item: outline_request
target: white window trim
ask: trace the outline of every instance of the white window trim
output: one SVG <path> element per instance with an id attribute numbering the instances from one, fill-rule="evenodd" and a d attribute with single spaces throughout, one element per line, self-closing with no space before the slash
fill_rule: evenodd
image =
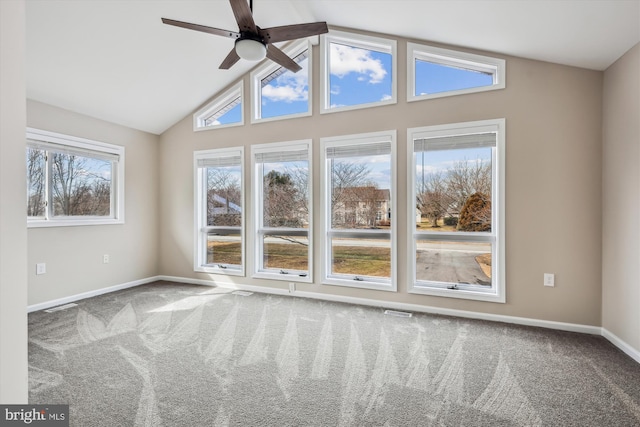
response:
<path id="1" fill-rule="evenodd" d="M 112 217 L 82 217 L 76 216 L 66 218 L 62 217 L 40 218 L 27 218 L 27 228 L 33 228 L 71 226 L 102 225 L 124 224 L 125 178 L 125 148 L 121 146 L 62 134 L 33 128 L 26 128 L 26 138 L 36 141 L 81 149 L 96 152 L 96 154 L 105 153 L 119 156 L 112 178 L 112 191 L 116 193 L 112 197 Z M 46 183 L 47 189 L 50 183 Z"/>
<path id="2" fill-rule="evenodd" d="M 195 234 L 194 239 L 194 271 L 198 272 L 240 276 L 245 276 L 246 257 L 245 256 L 245 216 L 246 210 L 244 176 L 244 146 L 227 148 L 196 151 L 194 153 L 194 230 Z M 205 177 L 203 171 L 205 169 L 198 166 L 198 161 L 216 157 L 234 156 L 240 154 L 241 164 L 241 199 L 243 203 L 242 210 L 241 224 L 239 228 L 241 239 L 241 253 L 242 265 L 238 269 L 228 268 L 222 268 L 216 265 L 207 265 L 206 260 L 207 248 L 206 250 L 207 240 L 203 228 L 206 228 L 206 185 L 203 186 Z"/>
<path id="3" fill-rule="evenodd" d="M 412 128 L 408 129 L 407 134 L 408 206 L 407 212 L 408 236 L 408 270 L 411 274 L 408 289 L 408 293 L 430 295 L 502 303 L 506 302 L 505 230 L 505 183 L 506 179 L 505 170 L 505 119 L 488 120 Z M 416 283 L 415 241 L 416 229 L 416 206 L 414 140 L 419 138 L 481 133 L 493 132 L 497 133 L 495 158 L 496 164 L 492 172 L 493 200 L 497 200 L 497 208 L 493 212 L 493 226 L 495 230 L 495 243 L 492 247 L 492 258 L 499 262 L 492 262 L 492 277 L 495 281 L 495 286 L 491 292 L 468 289 L 451 289 L 427 286 Z M 455 240 L 459 233 L 438 233 L 439 240 Z M 487 233 L 472 233 L 480 236 L 481 240 Z M 466 237 L 474 238 L 465 232 Z"/>
<path id="4" fill-rule="evenodd" d="M 254 267 L 252 277 L 293 282 L 313 283 L 313 195 L 312 142 L 309 138 L 308 140 L 302 140 L 255 145 L 251 145 L 252 186 L 253 202 L 252 228 L 254 239 Z M 260 217 L 263 213 L 263 208 L 262 191 L 259 190 L 262 185 L 262 177 L 257 172 L 257 168 L 258 164 L 255 160 L 256 154 L 268 152 L 294 150 L 296 149 L 306 149 L 308 154 L 308 172 L 309 216 L 308 221 L 307 236 L 309 244 L 308 251 L 308 270 L 306 276 L 301 276 L 294 271 L 290 274 L 281 274 L 274 270 L 264 269 L 260 269 L 261 261 L 263 258 L 263 247 L 260 243 Z M 281 228 L 284 230 L 297 230 Z"/>
<path id="5" fill-rule="evenodd" d="M 282 67 L 270 60 L 255 70 L 250 74 L 251 96 L 251 123 L 258 123 L 310 116 L 312 115 L 312 100 L 313 84 L 312 77 L 313 73 L 312 52 L 312 44 L 306 39 L 292 44 L 283 50 L 288 56 L 294 58 L 306 50 L 308 50 L 308 99 L 306 112 L 296 113 L 267 118 L 261 118 L 262 105 L 261 102 L 261 82 L 263 78 Z"/>
<path id="6" fill-rule="evenodd" d="M 225 128 L 244 125 L 244 88 L 243 81 L 242 79 L 206 105 L 193 114 L 193 131 L 200 131 Z M 225 106 L 239 96 L 240 98 L 240 102 L 241 110 L 240 121 L 232 123 L 216 125 L 211 125 L 207 126 L 204 124 L 206 119 L 220 110 Z"/>
<path id="7" fill-rule="evenodd" d="M 481 92 L 496 90 L 505 88 L 506 80 L 506 61 L 502 59 L 425 45 L 407 42 L 407 101 L 409 102 Z M 416 85 L 415 76 L 415 60 L 421 60 L 438 64 L 456 67 L 483 72 L 491 72 L 493 75 L 493 85 L 421 95 L 415 95 L 415 89 Z"/>
<path id="8" fill-rule="evenodd" d="M 321 209 L 320 222 L 322 226 L 322 273 L 321 284 L 331 285 L 397 292 L 397 195 L 396 138 L 397 130 L 384 131 L 333 137 L 321 138 L 321 165 L 320 169 L 321 189 Z M 391 173 L 391 203 L 393 215 L 389 235 L 391 250 L 391 272 L 389 280 L 382 279 L 378 280 L 367 278 L 367 280 L 357 281 L 331 276 L 331 245 L 330 240 L 331 220 L 329 212 L 330 206 L 329 196 L 330 192 L 330 184 L 327 167 L 326 149 L 330 147 L 360 144 L 366 144 L 384 141 L 391 141 L 391 157 L 390 161 Z M 343 233 L 360 237 L 372 234 L 372 230 L 356 230 Z"/>
<path id="9" fill-rule="evenodd" d="M 389 39 L 334 30 L 332 30 L 328 33 L 320 36 L 320 114 L 339 112 L 382 106 L 397 103 L 397 41 L 394 39 Z M 330 108 L 330 72 L 329 68 L 330 62 L 330 44 L 334 42 L 359 48 L 391 54 L 392 75 L 391 78 L 391 95 L 388 100 L 372 102 L 368 103 L 341 107 Z"/>

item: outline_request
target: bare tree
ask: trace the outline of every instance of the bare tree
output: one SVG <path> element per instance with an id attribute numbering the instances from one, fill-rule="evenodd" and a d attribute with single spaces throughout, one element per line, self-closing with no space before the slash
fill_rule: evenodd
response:
<path id="1" fill-rule="evenodd" d="M 44 216 L 45 212 L 45 154 L 43 150 L 32 148 L 27 148 L 27 188 L 28 192 L 27 197 L 27 216 L 32 217 Z"/>
<path id="2" fill-rule="evenodd" d="M 79 156 L 52 152 L 51 157 L 51 187 L 53 206 L 53 214 L 57 216 L 104 216 L 110 214 L 110 172 L 106 177 L 101 174 L 103 168 L 110 167 L 110 162 Z"/>
<path id="3" fill-rule="evenodd" d="M 491 164 L 480 160 L 470 161 L 466 160 L 456 161 L 452 168 L 447 171 L 448 191 L 457 211 L 460 212 L 466 201 L 473 193 L 481 193 L 487 195 L 491 195 Z"/>
<path id="4" fill-rule="evenodd" d="M 385 197 L 384 195 L 385 191 L 379 189 L 377 184 L 373 182 L 367 182 L 363 186 L 354 188 L 353 192 L 356 199 L 356 217 L 358 224 L 366 227 L 375 228 L 377 224 L 378 203 L 384 201 Z"/>
<path id="5" fill-rule="evenodd" d="M 450 208 L 453 201 L 452 196 L 449 191 L 449 174 L 444 174 L 441 172 L 429 173 L 428 178 L 420 186 L 421 192 L 417 192 L 417 205 L 421 213 L 429 218 L 434 228 L 439 227 L 438 222 L 439 219 L 450 213 Z"/>
<path id="6" fill-rule="evenodd" d="M 309 172 L 307 167 L 286 167 L 283 173 L 291 177 L 291 181 L 296 193 L 296 204 L 297 208 L 305 217 L 304 221 L 308 221 L 309 215 Z"/>
<path id="7" fill-rule="evenodd" d="M 242 205 L 240 179 L 239 175 L 234 171 L 227 168 L 207 168 L 207 224 L 211 226 L 241 226 Z"/>
<path id="8" fill-rule="evenodd" d="M 370 172 L 368 165 L 360 163 L 341 161 L 336 161 L 333 159 L 331 168 L 332 176 L 331 201 L 332 223 L 335 226 L 343 226 L 347 224 L 355 224 L 357 220 L 356 212 L 358 200 L 357 194 L 353 189 L 359 187 L 363 187 L 366 182 Z"/>

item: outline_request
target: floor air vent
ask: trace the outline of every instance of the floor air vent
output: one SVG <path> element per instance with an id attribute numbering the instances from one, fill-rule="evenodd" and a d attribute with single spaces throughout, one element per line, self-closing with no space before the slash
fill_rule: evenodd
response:
<path id="1" fill-rule="evenodd" d="M 385 310 L 384 314 L 386 315 L 398 317 L 412 317 L 412 313 L 400 311 L 390 310 Z"/>
<path id="2" fill-rule="evenodd" d="M 44 310 L 45 312 L 50 313 L 51 313 L 68 309 L 69 308 L 75 307 L 79 304 L 74 303 L 71 303 L 67 304 L 59 306 Z"/>
<path id="3" fill-rule="evenodd" d="M 253 294 L 253 292 L 237 290 L 238 291 L 233 291 L 232 294 L 243 296 L 249 296 Z"/>

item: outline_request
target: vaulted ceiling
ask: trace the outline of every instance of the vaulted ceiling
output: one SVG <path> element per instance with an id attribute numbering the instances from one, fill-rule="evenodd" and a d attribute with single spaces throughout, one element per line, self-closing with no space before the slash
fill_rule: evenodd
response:
<path id="1" fill-rule="evenodd" d="M 218 67 L 233 45 L 232 40 L 161 24 L 161 16 L 229 30 L 237 29 L 228 0 L 26 0 L 27 51 L 26 72 L 28 98 L 158 135 L 189 114 L 211 96 L 251 69 L 254 64 L 242 60 L 227 72 Z M 262 28 L 303 22 L 326 21 L 329 25 L 353 28 L 478 49 L 597 70 L 604 70 L 640 40 L 640 0 L 309 0 L 254 0 L 254 18 Z"/>

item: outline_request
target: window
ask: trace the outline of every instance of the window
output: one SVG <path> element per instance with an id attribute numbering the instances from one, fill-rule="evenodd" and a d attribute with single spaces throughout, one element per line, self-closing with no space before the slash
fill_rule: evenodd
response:
<path id="1" fill-rule="evenodd" d="M 194 131 L 242 125 L 244 124 L 243 111 L 243 84 L 242 80 L 194 114 Z"/>
<path id="2" fill-rule="evenodd" d="M 408 101 L 414 101 L 490 90 L 501 89 L 505 87 L 505 60 L 417 44 L 407 43 Z"/>
<path id="3" fill-rule="evenodd" d="M 195 203 L 197 220 L 195 262 L 195 271 L 238 275 L 244 275 L 244 214 L 243 203 L 244 197 L 243 174 L 243 147 L 238 148 L 198 151 L 194 152 L 196 188 Z"/>
<path id="4" fill-rule="evenodd" d="M 324 246 L 323 283 L 330 284 L 392 291 L 396 291 L 396 223 L 392 220 L 395 203 L 395 131 L 366 134 L 322 139 L 322 189 Z M 378 210 L 383 212 L 381 220 L 378 215 Z M 377 208 L 380 203 L 383 209 Z"/>
<path id="5" fill-rule="evenodd" d="M 413 152 L 409 157 L 409 223 L 411 228 L 410 269 L 414 272 L 410 292 L 498 302 L 505 302 L 504 279 L 504 119 L 457 124 L 409 129 L 409 144 Z"/>
<path id="6" fill-rule="evenodd" d="M 124 223 L 124 147 L 35 129 L 28 129 L 26 134 L 27 142 L 26 156 L 27 174 L 27 215 L 29 227 L 67 226 L 109 224 Z"/>
<path id="7" fill-rule="evenodd" d="M 252 146 L 253 169 L 254 173 L 253 188 L 255 216 L 254 221 L 254 229 L 256 237 L 255 250 L 255 276 L 284 280 L 312 282 L 311 267 L 312 254 L 311 229 L 311 218 L 310 141 L 294 141 L 294 142 L 258 145 Z"/>
<path id="8" fill-rule="evenodd" d="M 377 37 L 366 36 L 336 31 L 321 36 L 321 113 L 369 107 L 396 103 L 396 41 Z"/>
<path id="9" fill-rule="evenodd" d="M 307 116 L 311 114 L 311 98 L 309 88 L 311 84 L 311 47 L 307 40 L 297 43 L 284 51 L 303 68 L 295 73 L 270 61 L 256 71 L 251 74 L 251 89 L 253 98 L 252 109 L 252 122 L 295 117 Z"/>

